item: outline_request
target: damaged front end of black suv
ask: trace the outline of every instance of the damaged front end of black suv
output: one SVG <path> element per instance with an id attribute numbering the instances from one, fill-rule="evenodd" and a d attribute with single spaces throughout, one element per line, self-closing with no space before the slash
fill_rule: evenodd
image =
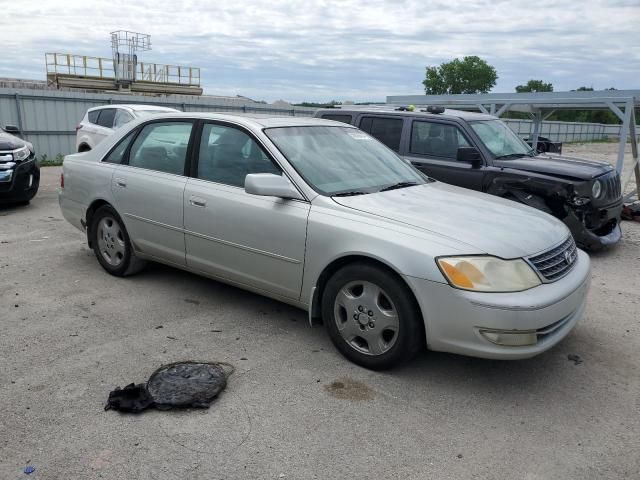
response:
<path id="1" fill-rule="evenodd" d="M 36 194 L 38 190 L 40 177 L 40 168 L 32 144 L 18 137 L 19 131 L 14 127 L 6 127 L 6 129 L 0 128 L 0 203 L 29 202 Z"/>
<path id="2" fill-rule="evenodd" d="M 618 243 L 621 237 L 620 218 L 623 206 L 620 176 L 610 164 L 601 162 L 594 162 L 572 157 L 545 154 L 532 157 L 526 157 L 495 163 L 501 167 L 501 174 L 493 178 L 487 193 L 509 198 L 547 212 L 563 221 L 571 231 L 576 241 L 581 247 L 591 251 L 596 251 Z"/>

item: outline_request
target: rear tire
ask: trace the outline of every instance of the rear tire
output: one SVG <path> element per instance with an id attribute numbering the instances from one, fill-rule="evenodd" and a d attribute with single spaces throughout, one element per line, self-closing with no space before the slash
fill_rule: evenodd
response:
<path id="1" fill-rule="evenodd" d="M 425 344 L 423 321 L 417 303 L 408 287 L 393 274 L 380 267 L 367 263 L 355 263 L 346 266 L 334 274 L 326 284 L 322 299 L 323 320 L 328 333 L 336 348 L 349 360 L 368 369 L 379 370 L 392 368 L 411 359 Z"/>
<path id="2" fill-rule="evenodd" d="M 134 274 L 143 269 L 146 263 L 135 255 L 125 226 L 117 212 L 109 204 L 99 208 L 93 216 L 91 227 L 91 243 L 95 254 L 102 267 L 111 275 L 122 277 Z"/>

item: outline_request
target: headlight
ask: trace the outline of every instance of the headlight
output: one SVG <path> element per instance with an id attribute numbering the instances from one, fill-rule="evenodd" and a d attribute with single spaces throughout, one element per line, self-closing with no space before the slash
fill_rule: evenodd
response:
<path id="1" fill-rule="evenodd" d="M 442 272 L 452 286 L 466 290 L 489 292 L 511 292 L 527 290 L 541 284 L 540 279 L 530 266 L 523 259 L 505 260 L 489 256 L 463 256 L 459 257 L 441 257 L 436 260 Z"/>
<path id="2" fill-rule="evenodd" d="M 31 153 L 30 149 L 26 146 L 25 146 L 13 151 L 13 154 L 14 160 L 21 161 L 26 160 L 31 154 Z"/>
<path id="3" fill-rule="evenodd" d="M 592 190 L 592 197 L 596 199 L 600 197 L 602 193 L 602 185 L 601 181 L 597 180 L 593 183 Z"/>

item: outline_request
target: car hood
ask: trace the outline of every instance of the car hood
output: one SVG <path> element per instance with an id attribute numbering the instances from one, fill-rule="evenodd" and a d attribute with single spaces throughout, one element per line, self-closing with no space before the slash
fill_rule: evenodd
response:
<path id="1" fill-rule="evenodd" d="M 24 146 L 29 144 L 25 141 L 15 136 L 1 130 L 0 131 L 0 150 L 13 150 Z"/>
<path id="2" fill-rule="evenodd" d="M 509 168 L 574 179 L 587 180 L 597 177 L 614 169 L 607 163 L 587 160 L 575 157 L 546 153 L 531 157 L 527 157 L 505 160 L 495 160 L 494 164 L 500 167 Z"/>
<path id="3" fill-rule="evenodd" d="M 422 230 L 445 236 L 470 246 L 468 254 L 485 253 L 504 258 L 518 258 L 532 255 L 548 249 L 566 239 L 569 234 L 567 227 L 559 220 L 543 212 L 512 201 L 439 182 L 433 182 L 428 184 L 383 192 L 347 197 L 333 197 L 334 201 L 343 206 L 409 225 Z"/>

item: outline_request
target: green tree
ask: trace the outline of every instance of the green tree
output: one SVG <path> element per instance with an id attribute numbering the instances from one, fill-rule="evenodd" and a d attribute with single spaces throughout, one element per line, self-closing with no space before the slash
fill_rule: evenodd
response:
<path id="1" fill-rule="evenodd" d="M 426 94 L 463 94 L 486 93 L 495 85 L 498 76 L 494 67 L 490 66 L 487 62 L 476 56 L 465 56 L 462 60 L 458 59 L 443 63 L 439 66 L 426 67 L 426 76 L 423 82 Z"/>
<path id="2" fill-rule="evenodd" d="M 553 92 L 553 85 L 550 83 L 545 83 L 544 81 L 531 79 L 524 85 L 519 85 L 514 88 L 517 93 L 534 92 Z"/>

